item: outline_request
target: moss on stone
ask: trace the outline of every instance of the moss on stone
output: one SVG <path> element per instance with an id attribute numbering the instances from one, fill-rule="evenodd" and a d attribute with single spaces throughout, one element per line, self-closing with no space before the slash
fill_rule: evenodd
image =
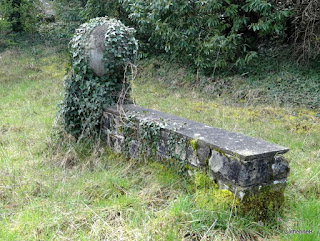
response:
<path id="1" fill-rule="evenodd" d="M 237 206 L 239 202 L 239 201 L 236 197 L 235 199 L 233 193 L 227 190 L 219 189 L 218 189 L 213 186 L 209 187 L 211 188 L 201 188 L 196 190 L 195 195 L 195 202 L 199 208 L 203 209 L 216 211 L 220 211 L 224 209 L 229 209 L 233 207 L 231 206 Z"/>
<path id="2" fill-rule="evenodd" d="M 277 190 L 272 189 L 272 187 L 262 187 L 261 190 L 253 195 L 248 195 L 240 202 L 239 203 L 238 208 L 240 213 L 246 214 L 250 212 L 261 220 L 262 219 L 267 219 L 271 217 L 275 212 L 280 210 L 280 208 L 284 201 L 284 188 L 281 188 Z"/>
<path id="3" fill-rule="evenodd" d="M 203 209 L 210 210 L 217 210 L 217 211 L 222 209 L 231 207 L 233 203 L 234 199 L 234 195 L 230 191 L 226 190 L 219 189 L 219 186 L 212 180 L 210 178 L 204 171 L 196 170 L 193 177 L 193 182 L 195 193 L 195 202 L 198 207 Z"/>
<path id="4" fill-rule="evenodd" d="M 190 165 L 186 164 L 182 166 L 184 167 L 184 169 L 193 171 L 195 168 Z"/>
<path id="5" fill-rule="evenodd" d="M 258 192 L 253 195 L 247 194 L 242 201 L 237 197 L 229 190 L 219 189 L 218 185 L 212 181 L 206 173 L 199 170 L 196 170 L 194 174 L 193 182 L 195 193 L 195 201 L 196 205 L 203 209 L 212 210 L 219 210 L 232 207 L 236 208 L 238 214 L 242 215 L 246 215 L 250 213 L 251 215 L 255 216 L 257 220 L 265 220 L 271 218 L 275 212 L 279 210 L 284 201 L 284 196 L 283 194 L 284 188 L 282 188 L 275 190 L 270 187 L 262 187 Z"/>
<path id="6" fill-rule="evenodd" d="M 196 188 L 201 189 L 206 188 L 210 188 L 211 185 L 214 184 L 212 180 L 209 177 L 209 176 L 202 172 L 198 171 L 194 174 L 194 183 Z"/>
<path id="7" fill-rule="evenodd" d="M 197 150 L 198 146 L 198 140 L 197 139 L 193 139 L 189 141 L 190 144 L 194 150 Z"/>

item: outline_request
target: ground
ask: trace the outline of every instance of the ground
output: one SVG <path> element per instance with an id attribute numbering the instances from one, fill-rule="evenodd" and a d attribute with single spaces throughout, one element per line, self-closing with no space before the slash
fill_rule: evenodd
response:
<path id="1" fill-rule="evenodd" d="M 64 49 L 39 45 L 18 49 L 5 50 L 0 56 L 0 240 L 180 240 L 315 240 L 319 239 L 320 214 L 320 165 L 320 122 L 317 111 L 310 106 L 304 107 L 283 106 L 270 103 L 251 105 L 250 99 L 232 105 L 224 97 L 210 98 L 197 90 L 173 87 L 165 83 L 164 78 L 171 82 L 185 74 L 181 69 L 164 72 L 162 67 L 150 67 L 150 62 L 139 62 L 139 75 L 134 82 L 133 94 L 136 103 L 144 107 L 156 109 L 232 131 L 240 132 L 288 147 L 292 150 L 284 156 L 290 161 L 291 170 L 282 213 L 276 213 L 274 221 L 264 222 L 256 222 L 249 216 L 239 216 L 229 207 L 220 207 L 216 209 L 206 209 L 206 205 L 200 205 L 191 180 L 187 180 L 173 171 L 151 160 L 145 162 L 130 160 L 114 155 L 104 148 L 70 144 L 67 149 L 59 149 L 53 155 L 51 150 L 54 145 L 53 127 L 59 101 L 63 98 L 63 78 L 67 61 L 67 55 Z M 285 234 L 291 230 L 312 230 L 313 234 Z"/>

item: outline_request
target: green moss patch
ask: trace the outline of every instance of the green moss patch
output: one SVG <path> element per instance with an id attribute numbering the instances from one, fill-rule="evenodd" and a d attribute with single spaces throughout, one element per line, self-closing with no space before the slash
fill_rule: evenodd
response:
<path id="1" fill-rule="evenodd" d="M 284 188 L 278 189 L 280 190 L 274 190 L 270 188 L 272 187 L 263 187 L 260 191 L 253 196 L 248 196 L 241 202 L 239 202 L 238 207 L 240 213 L 246 214 L 250 212 L 260 219 L 260 220 L 264 220 L 270 218 L 275 215 L 274 214 L 274 213 L 281 210 L 281 207 L 284 202 Z"/>
<path id="2" fill-rule="evenodd" d="M 198 144 L 198 140 L 196 139 L 192 139 L 194 140 L 190 140 L 189 142 L 193 149 L 196 150 L 197 150 Z"/>

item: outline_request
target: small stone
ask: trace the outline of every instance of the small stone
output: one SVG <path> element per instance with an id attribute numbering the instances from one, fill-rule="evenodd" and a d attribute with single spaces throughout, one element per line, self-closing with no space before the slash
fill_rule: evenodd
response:
<path id="1" fill-rule="evenodd" d="M 187 149 L 187 159 L 188 163 L 195 167 L 199 167 L 200 166 L 200 162 L 198 157 L 197 154 L 196 150 L 194 150 L 192 146 L 188 146 Z"/>
<path id="2" fill-rule="evenodd" d="M 175 145 L 175 149 L 174 153 L 178 158 L 179 159 L 183 161 L 185 161 L 187 157 L 186 147 L 185 144 L 177 143 Z"/>
<path id="3" fill-rule="evenodd" d="M 226 163 L 228 161 L 227 158 L 220 153 L 215 151 L 212 151 L 212 154 L 210 159 L 209 160 L 209 165 L 211 169 L 214 173 L 218 173 L 222 171 L 224 167 L 224 163 Z"/>
<path id="4" fill-rule="evenodd" d="M 210 148 L 206 145 L 205 144 L 200 142 L 199 140 L 198 142 L 197 153 L 198 159 L 201 165 L 204 166 L 208 163 L 205 162 L 207 162 L 210 156 Z"/>
<path id="5" fill-rule="evenodd" d="M 245 196 L 245 192 L 241 191 L 239 193 L 240 200 L 242 201 Z"/>
<path id="6" fill-rule="evenodd" d="M 138 155 L 139 151 L 139 147 L 140 145 L 138 141 L 134 140 L 132 140 L 129 144 L 129 154 L 131 158 L 136 158 Z"/>
<path id="7" fill-rule="evenodd" d="M 124 142 L 124 137 L 119 135 L 113 135 L 115 136 L 111 137 L 111 140 L 113 144 L 113 148 L 114 152 L 119 154 L 122 153 L 123 146 Z"/>
<path id="8" fill-rule="evenodd" d="M 274 164 L 272 165 L 272 169 L 273 177 L 279 179 L 286 178 L 288 176 L 289 172 L 290 171 L 288 162 L 284 157 L 280 156 L 276 156 L 275 158 L 274 156 Z"/>
<path id="9" fill-rule="evenodd" d="M 244 187 L 254 185 L 261 183 L 270 183 L 271 179 L 271 171 L 269 167 L 268 169 L 268 164 L 269 160 L 257 160 L 250 162 L 242 162 L 228 155 L 228 157 L 225 155 L 216 151 L 212 150 L 212 154 L 209 160 L 209 165 L 212 171 L 214 176 L 221 177 L 226 180 L 233 183 Z"/>
<path id="10" fill-rule="evenodd" d="M 160 157 L 164 157 L 164 158 L 168 157 L 168 153 L 167 146 L 165 140 L 161 139 L 158 144 L 157 149 L 158 155 L 159 153 Z"/>

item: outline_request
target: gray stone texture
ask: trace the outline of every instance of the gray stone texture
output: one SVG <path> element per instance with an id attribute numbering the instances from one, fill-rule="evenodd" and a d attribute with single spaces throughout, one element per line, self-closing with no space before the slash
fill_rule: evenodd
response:
<path id="1" fill-rule="evenodd" d="M 275 156 L 274 158 L 274 162 L 272 165 L 272 170 L 273 178 L 275 179 L 279 179 L 286 178 L 288 174 L 290 169 L 289 168 L 289 164 L 287 160 L 281 156 Z"/>
<path id="2" fill-rule="evenodd" d="M 254 195 L 255 192 L 259 192 L 260 188 L 268 186 L 274 189 L 282 189 L 286 186 L 286 181 L 289 171 L 289 163 L 279 154 L 289 151 L 286 148 L 238 133 L 233 133 L 217 128 L 206 126 L 206 125 L 156 111 L 132 105 L 125 105 L 124 108 L 128 115 L 134 115 L 135 119 L 131 121 L 121 118 L 115 107 L 108 108 L 104 116 L 106 120 L 104 121 L 107 131 L 107 145 L 111 147 L 116 153 L 120 153 L 124 151 L 126 145 L 130 156 L 134 158 L 141 154 L 148 157 L 154 154 L 160 159 L 169 159 L 173 157 L 194 167 L 207 168 L 211 171 L 212 176 L 218 183 L 221 188 L 230 190 L 234 193 L 241 199 L 247 195 Z M 152 147 L 150 143 L 144 143 L 143 136 L 143 130 L 139 125 L 140 121 L 153 123 L 156 122 L 162 127 L 156 145 L 156 153 L 151 153 Z M 123 121 L 130 124 L 130 136 L 123 136 Z M 196 147 L 191 145 L 190 140 L 197 140 Z M 126 138 L 130 140 L 128 145 L 126 144 Z"/>
<path id="3" fill-rule="evenodd" d="M 187 157 L 187 153 L 185 144 L 180 141 L 178 141 L 175 145 L 173 156 L 178 158 L 182 161 L 185 161 Z"/>
<path id="4" fill-rule="evenodd" d="M 106 57 L 105 49 L 106 51 L 105 40 L 105 35 L 110 26 L 111 25 L 107 22 L 102 25 L 97 26 L 90 32 L 86 35 L 88 40 L 86 41 L 88 42 L 85 48 L 88 58 L 89 65 L 95 74 L 100 77 L 106 74 L 105 66 L 111 63 L 114 69 L 122 69 L 122 64 L 118 63 L 115 67 L 115 56 L 109 53 Z M 125 49 L 129 47 L 128 41 L 125 37 L 122 40 L 117 42 L 117 49 Z"/>
<path id="5" fill-rule="evenodd" d="M 129 156 L 132 158 L 137 158 L 139 153 L 139 149 L 140 143 L 138 141 L 134 140 L 133 139 L 130 143 L 129 141 Z"/>
<path id="6" fill-rule="evenodd" d="M 221 153 L 213 151 L 211 157 L 209 161 L 209 166 L 212 171 L 214 177 L 222 179 L 227 180 L 232 183 L 244 187 L 254 185 L 258 185 L 262 183 L 268 183 L 272 182 L 272 172 L 270 164 L 272 161 L 268 159 L 265 159 L 248 162 L 243 162 Z"/>
<path id="7" fill-rule="evenodd" d="M 211 150 L 207 144 L 203 141 L 198 140 L 197 145 L 197 156 L 201 166 L 206 166 L 208 163 L 209 157 L 210 159 Z"/>
<path id="8" fill-rule="evenodd" d="M 269 143 L 263 140 L 247 136 L 241 133 L 228 132 L 228 131 L 218 128 L 212 127 L 193 121 L 168 114 L 134 105 L 126 105 L 122 107 L 128 113 L 133 114 L 140 120 L 161 121 L 166 123 L 166 129 L 174 132 L 189 139 L 189 140 L 196 139 L 200 140 L 206 143 L 211 149 L 218 150 L 227 154 L 236 156 L 245 161 L 253 160 L 268 157 L 272 157 L 278 154 L 285 154 L 289 149 L 278 145 Z M 117 109 L 112 107 L 107 110 L 110 113 L 117 114 Z"/>
<path id="9" fill-rule="evenodd" d="M 188 163 L 195 167 L 200 167 L 200 163 L 199 159 L 197 155 L 197 151 L 190 145 L 188 145 L 187 148 L 187 159 Z"/>
<path id="10" fill-rule="evenodd" d="M 99 26 L 96 27 L 91 33 L 89 37 L 87 48 L 87 51 L 89 60 L 89 64 L 90 68 L 94 71 L 94 73 L 100 77 L 104 75 L 105 73 L 104 62 L 103 57 L 104 59 L 105 43 L 105 34 L 109 26 L 107 22 L 106 24 Z"/>
<path id="11" fill-rule="evenodd" d="M 112 148 L 113 149 L 115 153 L 120 154 L 123 152 L 124 144 L 124 137 L 120 135 L 115 134 L 110 136 Z"/>

